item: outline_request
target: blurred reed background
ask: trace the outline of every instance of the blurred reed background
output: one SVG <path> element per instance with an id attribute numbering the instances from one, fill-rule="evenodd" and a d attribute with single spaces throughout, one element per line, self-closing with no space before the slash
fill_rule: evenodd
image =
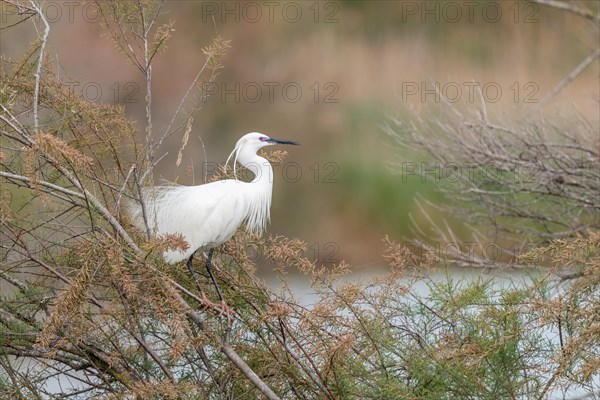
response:
<path id="1" fill-rule="evenodd" d="M 403 116 L 411 106 L 427 117 L 435 104 L 434 83 L 439 83 L 448 96 L 459 97 L 458 107 L 480 107 L 480 98 L 470 99 L 469 88 L 476 85 L 502 89 L 499 95 L 489 91 L 488 113 L 515 118 L 532 114 L 532 109 L 599 44 L 582 17 L 530 2 L 388 2 L 384 1 L 302 2 L 209 2 L 172 0 L 165 2 L 163 21 L 172 21 L 174 31 L 166 50 L 157 56 L 153 70 L 153 92 L 154 126 L 159 129 L 168 123 L 188 87 L 205 61 L 202 51 L 218 35 L 232 43 L 215 84 L 204 89 L 215 92 L 194 116 L 193 127 L 181 166 L 174 165 L 182 138 L 173 136 L 164 147 L 168 154 L 157 167 L 160 176 L 186 184 L 201 183 L 204 162 L 223 162 L 242 133 L 256 131 L 301 142 L 302 147 L 290 149 L 286 162 L 275 169 L 275 184 L 270 233 L 298 237 L 311 244 L 311 250 L 324 262 L 345 259 L 356 268 L 368 268 L 380 262 L 384 245 L 381 240 L 387 234 L 396 241 L 411 236 L 409 214 L 419 218 L 417 193 L 436 203 L 445 201 L 435 191 L 434 179 L 404 178 L 388 166 L 389 161 L 422 162 L 423 155 L 407 152 L 400 153 L 381 128 L 388 116 Z M 123 103 L 130 115 L 140 121 L 140 142 L 144 141 L 144 81 L 140 73 L 112 46 L 92 8 L 78 2 L 68 7 L 62 2 L 45 2 L 53 32 L 47 52 L 63 78 L 74 83 L 73 89 L 99 101 Z M 542 109 L 541 115 L 548 119 L 559 118 L 563 125 L 579 114 L 598 124 L 598 65 L 597 61 Z M 18 58 L 26 44 L 34 42 L 32 27 L 24 25 L 2 32 L 2 54 Z M 598 2 L 577 2 L 597 12 Z M 53 18 L 51 6 L 62 14 Z M 208 153 L 205 161 L 200 136 Z M 408 89 L 420 88 L 417 93 L 409 94 Z"/>

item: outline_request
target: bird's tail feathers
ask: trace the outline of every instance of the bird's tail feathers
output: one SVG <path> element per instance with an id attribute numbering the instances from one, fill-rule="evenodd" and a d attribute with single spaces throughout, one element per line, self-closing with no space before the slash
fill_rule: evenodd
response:
<path id="1" fill-rule="evenodd" d="M 174 190 L 178 189 L 180 185 L 173 184 L 171 185 L 148 187 L 142 188 L 141 194 L 144 204 L 144 208 L 146 213 L 146 217 L 151 227 L 156 226 L 156 221 L 157 213 L 160 208 L 160 204 L 164 200 L 166 195 Z M 127 199 L 124 203 L 124 209 L 134 226 L 143 231 L 146 230 L 144 218 L 144 211 L 142 208 L 141 202 L 133 199 Z"/>

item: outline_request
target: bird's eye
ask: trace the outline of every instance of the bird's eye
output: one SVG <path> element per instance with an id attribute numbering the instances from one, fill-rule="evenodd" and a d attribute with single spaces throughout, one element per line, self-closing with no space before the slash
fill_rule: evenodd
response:
<path id="1" fill-rule="evenodd" d="M 269 140 L 269 137 L 263 136 L 259 138 L 260 141 L 265 142 Z"/>

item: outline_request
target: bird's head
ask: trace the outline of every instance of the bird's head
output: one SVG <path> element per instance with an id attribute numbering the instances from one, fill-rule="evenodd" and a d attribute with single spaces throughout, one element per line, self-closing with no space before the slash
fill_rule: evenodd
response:
<path id="1" fill-rule="evenodd" d="M 261 148 L 270 145 L 279 144 L 298 145 L 299 143 L 293 141 L 281 139 L 273 138 L 261 133 L 256 132 L 251 132 L 241 137 L 238 141 L 236 145 L 236 149 L 241 147 L 245 147 L 249 150 L 257 151 Z"/>
<path id="2" fill-rule="evenodd" d="M 263 147 L 277 144 L 298 145 L 299 143 L 289 140 L 273 138 L 261 133 L 256 132 L 252 132 L 246 134 L 239 139 L 234 149 L 227 159 L 226 164 L 227 165 L 232 156 L 235 154 L 234 163 L 234 175 L 236 168 L 236 163 L 241 154 L 255 155 L 259 149 L 263 148 Z"/>

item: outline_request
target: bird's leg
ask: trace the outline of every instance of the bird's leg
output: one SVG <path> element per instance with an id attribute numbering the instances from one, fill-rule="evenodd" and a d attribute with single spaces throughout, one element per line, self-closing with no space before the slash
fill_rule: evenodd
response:
<path id="1" fill-rule="evenodd" d="M 214 248 L 210 248 L 208 252 L 208 254 L 206 262 L 206 268 L 219 296 L 220 299 L 223 304 L 225 304 L 225 301 L 223 296 L 212 272 L 212 268 L 211 263 Z"/>
<path id="2" fill-rule="evenodd" d="M 212 266 L 211 262 L 214 249 L 212 247 L 208 252 L 206 264 L 206 268 L 209 274 L 215 288 L 221 301 L 221 311 L 220 315 L 225 313 L 227 317 L 227 324 L 230 328 L 233 312 L 233 311 L 226 303 L 218 285 L 214 276 L 212 272 Z M 208 303 L 212 304 L 205 295 L 200 286 L 197 279 L 196 282 L 202 294 L 203 299 L 205 299 Z M 195 280 L 196 279 L 194 272 L 191 266 L 192 255 L 188 261 L 188 266 Z"/>
<path id="3" fill-rule="evenodd" d="M 193 259 L 195 252 L 190 256 L 190 257 L 187 262 L 187 266 L 195 282 L 200 294 L 204 297 L 205 297 L 204 292 L 197 278 L 194 270 L 192 265 Z"/>

